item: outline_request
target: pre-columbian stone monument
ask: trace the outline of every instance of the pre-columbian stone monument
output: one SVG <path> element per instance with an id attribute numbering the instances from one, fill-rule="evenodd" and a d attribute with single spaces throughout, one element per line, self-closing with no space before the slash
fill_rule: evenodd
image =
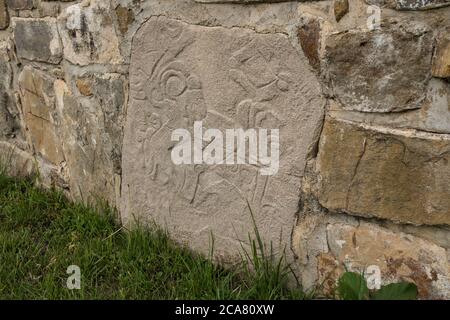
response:
<path id="1" fill-rule="evenodd" d="M 450 0 L 334 0 L 314 1 L 238 0 L 86 0 L 82 1 L 0 0 L 0 158 L 9 164 L 9 175 L 38 174 L 40 185 L 59 188 L 74 200 L 88 202 L 101 197 L 117 208 L 122 224 L 154 223 L 168 230 L 173 239 L 207 255 L 213 243 L 216 261 L 233 263 L 257 226 L 264 242 L 273 246 L 277 255 L 285 254 L 305 289 L 321 284 L 324 292 L 333 290 L 335 281 L 345 269 L 363 272 L 370 266 L 378 266 L 383 282 L 411 281 L 417 284 L 420 298 L 450 299 L 450 63 Z M 173 139 L 178 128 L 195 138 L 188 150 L 194 154 L 192 163 L 177 164 L 172 157 L 179 141 Z M 261 136 L 270 131 L 280 135 L 267 138 L 267 145 L 278 141 L 276 170 L 267 175 L 263 169 Z M 257 132 L 255 141 L 249 134 L 247 150 L 227 149 L 226 132 Z M 213 155 L 224 160 L 210 163 L 197 155 L 212 149 L 213 140 L 219 144 Z M 223 133 L 223 140 L 205 139 L 209 128 Z M 252 142 L 256 157 L 252 158 Z"/>

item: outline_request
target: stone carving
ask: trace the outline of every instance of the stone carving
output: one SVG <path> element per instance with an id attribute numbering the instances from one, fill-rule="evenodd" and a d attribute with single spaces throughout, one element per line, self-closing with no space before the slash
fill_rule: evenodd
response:
<path id="1" fill-rule="evenodd" d="M 127 223 L 136 218 L 146 221 L 153 220 L 169 229 L 176 239 L 204 252 L 209 249 L 209 237 L 214 234 L 217 253 L 221 255 L 236 254 L 240 239 L 245 242 L 253 229 L 250 208 L 266 241 L 273 241 L 275 246 L 281 244 L 280 248 L 289 247 L 289 237 L 298 207 L 299 188 L 308 149 L 314 140 L 314 132 L 320 124 L 324 104 L 319 94 L 319 87 L 313 75 L 308 71 L 307 62 L 291 45 L 285 35 L 261 35 L 245 29 L 234 30 L 196 26 L 161 17 L 149 19 L 135 35 L 133 43 L 130 78 L 130 99 L 125 130 L 123 157 L 122 219 Z M 187 165 L 177 166 L 172 163 L 170 152 L 175 143 L 170 140 L 173 129 L 181 128 L 192 130 L 194 121 L 203 120 L 203 127 L 224 130 L 230 128 L 257 128 L 280 129 L 281 142 L 279 174 L 269 177 L 259 175 L 257 167 L 250 165 Z"/>
<path id="2" fill-rule="evenodd" d="M 304 288 L 332 288 L 346 266 L 355 271 L 367 271 L 366 266 L 376 264 L 381 269 L 383 284 L 405 280 L 416 282 L 421 298 L 450 298 L 450 273 L 446 257 L 450 249 L 449 187 L 450 135 L 450 0 L 340 0 L 328 1 L 288 0 L 92 0 L 76 1 L 0 0 L 0 106 L 0 163 L 8 163 L 10 175 L 37 173 L 41 185 L 58 187 L 74 199 L 89 202 L 102 199 L 119 208 L 124 223 L 137 219 L 155 222 L 168 229 L 173 237 L 195 250 L 208 252 L 211 233 L 215 236 L 216 256 L 232 259 L 253 230 L 250 207 L 264 241 L 273 241 L 276 248 L 291 247 L 297 259 L 293 263 Z M 205 130 L 211 128 L 222 130 L 226 143 L 225 129 L 280 129 L 280 166 L 276 175 L 262 176 L 263 162 L 237 165 L 174 165 L 170 156 L 180 145 L 170 139 L 175 129 L 185 129 L 192 133 L 200 120 Z M 215 143 L 196 133 L 206 154 Z M 378 29 L 377 11 L 367 5 L 382 7 Z M 237 147 L 232 156 L 242 155 Z"/>

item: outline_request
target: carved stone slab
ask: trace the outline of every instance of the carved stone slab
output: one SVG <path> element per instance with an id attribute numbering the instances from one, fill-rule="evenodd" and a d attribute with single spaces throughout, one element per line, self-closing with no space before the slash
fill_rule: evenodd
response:
<path id="1" fill-rule="evenodd" d="M 248 236 L 253 230 L 250 207 L 260 232 L 266 242 L 272 241 L 274 247 L 290 249 L 289 239 L 299 205 L 300 185 L 307 155 L 319 133 L 324 106 L 317 80 L 309 70 L 306 58 L 294 48 L 284 34 L 258 34 L 248 29 L 196 26 L 162 17 L 153 17 L 142 26 L 133 39 L 130 73 L 130 98 L 126 121 L 123 151 L 123 172 L 121 214 L 125 224 L 138 219 L 142 222 L 154 221 L 169 230 L 175 239 L 203 252 L 209 252 L 211 234 L 215 241 L 215 253 L 224 258 L 237 254 L 241 241 L 248 242 Z M 171 141 L 172 131 L 181 127 L 192 131 L 194 121 L 202 120 L 205 128 L 229 129 L 236 128 L 280 129 L 280 169 L 276 175 L 262 176 L 254 165 L 173 165 L 170 152 L 176 143 Z"/>

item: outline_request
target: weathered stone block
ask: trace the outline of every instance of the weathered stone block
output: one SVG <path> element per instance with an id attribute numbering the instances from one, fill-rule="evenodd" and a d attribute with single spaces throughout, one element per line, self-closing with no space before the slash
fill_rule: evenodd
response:
<path id="1" fill-rule="evenodd" d="M 85 84 L 89 81 L 89 93 L 88 98 L 72 93 L 67 84 L 61 80 L 55 81 L 55 89 L 59 122 L 57 129 L 58 134 L 63 142 L 63 150 L 66 157 L 69 186 L 73 197 L 88 202 L 101 198 L 109 202 L 112 206 L 116 206 L 116 199 L 120 193 L 121 157 L 121 152 L 123 136 L 122 129 L 122 117 L 125 107 L 126 86 L 122 77 L 117 74 L 105 74 L 101 75 L 91 75 L 83 77 Z"/>
<path id="2" fill-rule="evenodd" d="M 449 268 L 446 250 L 432 243 L 413 236 L 400 233 L 395 233 L 374 224 L 362 223 L 358 227 L 342 224 L 328 224 L 327 229 L 327 235 L 330 252 L 319 257 L 319 264 L 325 267 L 320 269 L 319 281 L 326 279 L 330 281 L 338 279 L 332 275 L 340 274 L 344 272 L 344 265 L 357 272 L 367 272 L 367 268 L 373 272 L 379 272 L 381 283 L 391 283 L 399 281 L 406 281 L 415 283 L 418 287 L 419 298 L 436 299 L 448 299 L 450 295 L 450 287 Z M 335 264 L 330 263 L 330 256 Z"/>
<path id="3" fill-rule="evenodd" d="M 414 11 L 427 10 L 439 8 L 444 7 L 450 5 L 450 0 L 365 0 L 366 3 L 370 5 L 375 5 L 381 7 L 403 11 Z"/>
<path id="4" fill-rule="evenodd" d="M 320 142 L 317 166 L 319 181 L 318 197 L 321 204 L 330 210 L 339 211 L 361 216 L 382 218 L 404 223 L 431 225 L 450 224 L 450 169 L 450 136 L 411 131 L 388 129 L 380 127 L 367 127 L 334 119 L 328 119 L 325 124 Z"/>
<path id="5" fill-rule="evenodd" d="M 424 299 L 450 299 L 450 267 L 447 257 L 447 250 L 434 242 L 409 233 L 382 226 L 374 221 L 366 221 L 343 214 L 327 214 L 306 210 L 301 216 L 298 226 L 294 229 L 293 238 L 293 247 L 300 259 L 301 266 L 300 270 L 304 285 L 308 288 L 315 287 L 320 284 L 317 289 L 327 295 L 334 296 L 337 280 L 346 270 L 364 274 L 370 287 L 374 289 L 379 286 L 402 281 L 413 282 L 418 286 L 419 298 Z M 450 235 L 448 230 L 432 228 L 436 231 Z"/>
<path id="6" fill-rule="evenodd" d="M 28 153 L 20 149 L 16 146 L 10 143 L 4 141 L 0 141 L 0 167 L 2 170 L 5 169 L 5 173 L 11 176 L 18 176 L 25 177 L 29 176 L 35 172 L 35 162 L 33 157 Z"/>
<path id="7" fill-rule="evenodd" d="M 433 34 L 428 31 L 412 29 L 408 30 L 407 26 L 391 28 L 386 26 L 380 31 L 367 32 L 361 31 L 353 31 L 335 34 L 327 38 L 326 47 L 326 59 L 331 86 L 337 99 L 342 103 L 345 109 L 368 112 L 388 112 L 419 108 L 425 97 L 425 89 L 430 78 L 430 64 L 433 48 Z"/>
<path id="8" fill-rule="evenodd" d="M 338 22 L 348 13 L 349 9 L 349 4 L 348 0 L 335 0 L 334 3 L 334 14 L 337 22 Z"/>
<path id="9" fill-rule="evenodd" d="M 298 29 L 298 38 L 302 49 L 305 55 L 308 59 L 310 64 L 314 69 L 318 70 L 320 67 L 320 62 L 321 30 L 322 32 L 320 22 L 316 19 L 309 19 L 305 18 L 303 22 Z"/>
<path id="10" fill-rule="evenodd" d="M 55 18 L 49 18 L 38 19 L 30 18 L 13 18 L 14 39 L 19 57 L 29 60 L 45 62 L 56 64 L 60 62 L 62 58 L 62 47 L 57 28 Z"/>
<path id="11" fill-rule="evenodd" d="M 291 44 L 287 36 L 280 34 L 259 34 L 244 28 L 213 28 L 187 24 L 171 19 L 153 17 L 142 26 L 134 38 L 130 70 L 130 99 L 125 127 L 123 158 L 122 217 L 124 222 L 132 222 L 135 217 L 144 222 L 153 220 L 169 229 L 175 239 L 203 252 L 208 252 L 211 232 L 215 239 L 215 253 L 220 256 L 237 255 L 241 241 L 246 241 L 253 228 L 250 209 L 254 214 L 258 228 L 265 241 L 273 241 L 275 249 L 286 249 L 289 256 L 290 234 L 298 207 L 299 189 L 307 155 L 319 129 L 324 106 L 318 82 L 309 69 L 308 62 Z M 215 128 L 221 130 L 237 128 L 280 129 L 280 165 L 278 173 L 272 176 L 262 176 L 258 170 L 261 165 L 175 165 L 171 158 L 171 150 L 176 143 L 171 140 L 172 130 L 179 128 L 192 130 L 193 121 L 203 121 L 204 128 Z"/>
<path id="12" fill-rule="evenodd" d="M 128 31 L 129 25 L 133 23 L 134 19 L 134 14 L 132 10 L 130 9 L 119 5 L 115 10 L 117 16 L 119 27 L 120 30 L 122 34 L 124 34 Z"/>
<path id="13" fill-rule="evenodd" d="M 6 29 L 9 25 L 9 17 L 6 5 L 5 0 L 0 0 L 0 30 Z"/>
<path id="14" fill-rule="evenodd" d="M 433 59 L 432 70 L 432 74 L 434 77 L 445 78 L 450 78 L 450 35 L 446 35 L 437 41 L 435 55 Z"/>
<path id="15" fill-rule="evenodd" d="M 31 9 L 35 8 L 35 0 L 6 0 L 7 2 L 8 8 L 9 8 L 13 10 L 22 10 Z"/>
<path id="16" fill-rule="evenodd" d="M 76 80 L 76 84 L 77 88 L 80 93 L 81 94 L 85 96 L 93 96 L 92 87 L 93 84 L 91 79 L 87 78 L 80 78 Z"/>
<path id="17" fill-rule="evenodd" d="M 44 73 L 30 67 L 25 67 L 19 77 L 19 84 L 21 96 L 23 116 L 25 124 L 27 128 L 30 140 L 36 153 L 40 155 L 55 165 L 58 165 L 65 160 L 63 152 L 61 148 L 61 143 L 55 131 L 55 122 L 53 116 L 55 111 L 53 83 L 55 79 Z"/>
<path id="18" fill-rule="evenodd" d="M 328 113 L 331 117 L 349 121 L 394 128 L 413 129 L 430 132 L 439 133 L 446 133 L 450 134 L 450 86 L 444 81 L 440 79 L 431 79 L 426 93 L 427 97 L 420 109 L 410 110 L 405 112 L 393 113 L 368 113 L 353 111 L 343 111 L 339 105 L 330 100 L 330 112 Z"/>
<path id="19" fill-rule="evenodd" d="M 271 3 L 288 2 L 293 0 L 194 0 L 195 2 L 204 3 L 227 3 L 231 4 L 233 3 L 238 4 L 242 4 L 261 3 Z M 306 0 L 295 0 L 300 2 L 304 1 L 308 1 Z"/>
<path id="20" fill-rule="evenodd" d="M 83 4 L 77 4 L 67 7 L 64 12 L 59 18 L 59 29 L 64 47 L 64 58 L 73 63 L 84 66 L 93 63 L 97 63 L 120 64 L 123 60 L 120 53 L 119 46 L 119 40 L 116 34 L 113 22 L 113 12 L 108 1 L 98 0 L 93 0 L 88 7 Z"/>
<path id="21" fill-rule="evenodd" d="M 397 0 L 395 1 L 396 5 L 396 9 L 401 10 L 424 10 L 438 8 L 450 5 L 450 1 L 448 0 Z"/>
<path id="22" fill-rule="evenodd" d="M 8 47 L 7 42 L 2 41 L 0 44 L 0 73 L 2 76 L 0 80 L 0 139 L 11 138 L 15 135 L 15 132 L 18 128 L 18 124 L 15 117 L 17 114 L 17 110 L 14 105 L 12 98 L 12 90 L 11 86 L 12 76 L 12 71 L 11 67 L 9 63 L 8 52 Z"/>

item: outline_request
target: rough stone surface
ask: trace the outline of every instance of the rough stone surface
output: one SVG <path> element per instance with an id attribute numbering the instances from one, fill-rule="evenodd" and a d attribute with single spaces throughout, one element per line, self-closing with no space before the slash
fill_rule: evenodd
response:
<path id="1" fill-rule="evenodd" d="M 119 5 L 116 9 L 115 9 L 118 20 L 119 26 L 119 28 L 122 34 L 125 34 L 128 30 L 130 25 L 133 23 L 134 19 L 134 14 L 132 10 L 130 9 Z"/>
<path id="2" fill-rule="evenodd" d="M 397 0 L 395 1 L 396 5 L 396 9 L 401 10 L 424 10 L 438 8 L 450 5 L 450 1 L 448 0 Z"/>
<path id="3" fill-rule="evenodd" d="M 224 3 L 233 4 L 242 4 L 261 3 L 271 3 L 288 2 L 293 0 L 195 0 L 194 0 L 195 2 L 204 3 L 217 3 L 226 4 Z M 307 1 L 305 0 L 294 0 L 295 1 Z"/>
<path id="4" fill-rule="evenodd" d="M 436 133 L 450 133 L 450 85 L 439 79 L 432 79 L 427 89 L 427 95 L 420 109 L 413 110 L 397 113 L 365 113 L 353 111 L 343 111 L 341 106 L 333 101 L 330 102 L 330 110 L 329 115 L 335 118 L 356 122 L 364 123 L 370 125 L 382 126 L 394 128 L 414 129 Z"/>
<path id="5" fill-rule="evenodd" d="M 323 206 L 331 210 L 340 211 L 362 216 L 373 216 L 398 222 L 429 225 L 450 224 L 450 200 L 450 176 L 445 172 L 449 172 L 450 136 L 399 130 L 387 130 L 380 127 L 366 127 L 334 119 L 328 119 L 325 124 L 320 142 L 317 166 L 319 184 L 318 199 Z"/>
<path id="6" fill-rule="evenodd" d="M 14 10 L 18 10 L 31 9 L 35 7 L 35 0 L 6 0 L 8 8 Z"/>
<path id="7" fill-rule="evenodd" d="M 432 72 L 433 77 L 446 78 L 450 78 L 450 36 L 448 33 L 444 38 L 444 36 L 438 41 L 436 50 L 435 55 L 433 59 Z"/>
<path id="8" fill-rule="evenodd" d="M 420 11 L 440 8 L 445 7 L 450 5 L 450 0 L 365 0 L 366 3 L 370 5 L 375 5 L 381 7 L 403 11 Z"/>
<path id="9" fill-rule="evenodd" d="M 51 18 L 35 19 L 13 18 L 14 37 L 18 56 L 25 59 L 30 60 L 52 63 L 55 64 L 60 62 L 62 57 L 62 47 L 57 28 L 55 19 Z"/>
<path id="10" fill-rule="evenodd" d="M 353 31 L 335 34 L 327 38 L 326 49 L 326 57 L 330 84 L 336 97 L 343 105 L 345 109 L 368 112 L 383 112 L 400 111 L 418 108 L 424 99 L 424 93 L 430 77 L 430 66 L 433 44 L 433 34 L 427 30 L 407 29 L 409 25 L 401 28 L 392 28 L 384 27 L 379 31 L 368 32 L 362 31 Z"/>
<path id="11" fill-rule="evenodd" d="M 349 4 L 348 0 L 335 0 L 334 3 L 334 12 L 337 23 L 338 22 L 348 13 L 349 9 Z"/>
<path id="12" fill-rule="evenodd" d="M 431 299 L 450 299 L 450 268 L 445 249 L 431 242 L 409 234 L 388 229 L 371 222 L 359 222 L 339 215 L 335 216 L 328 216 L 316 213 L 303 216 L 294 234 L 294 248 L 303 260 L 302 275 L 311 277 L 308 282 L 322 284 L 319 290 L 325 294 L 333 296 L 338 278 L 347 270 L 365 274 L 366 278 L 370 282 L 371 271 L 375 267 L 379 272 L 381 282 L 380 285 L 401 281 L 413 282 L 417 284 L 420 298 Z"/>
<path id="13" fill-rule="evenodd" d="M 0 30 L 6 29 L 9 25 L 9 17 L 6 5 L 5 0 L 0 0 Z"/>
<path id="14" fill-rule="evenodd" d="M 308 59 L 311 66 L 316 70 L 320 68 L 320 35 L 321 29 L 320 22 L 316 19 L 304 19 L 303 23 L 298 29 L 298 36 L 301 47 L 305 55 Z"/>
<path id="15" fill-rule="evenodd" d="M 211 231 L 216 239 L 216 251 L 218 255 L 235 255 L 240 240 L 246 241 L 252 229 L 250 206 L 255 216 L 259 229 L 265 240 L 272 240 L 278 249 L 280 245 L 289 247 L 289 239 L 298 206 L 299 187 L 306 156 L 322 117 L 323 103 L 314 77 L 308 70 L 307 63 L 290 44 L 285 35 L 275 34 L 262 35 L 245 29 L 210 28 L 191 25 L 160 17 L 149 19 L 134 38 L 130 79 L 130 102 L 125 130 L 123 157 L 122 216 L 125 222 L 137 218 L 156 221 L 170 230 L 176 239 L 204 252 L 208 252 Z M 280 153 L 280 170 L 275 176 L 261 176 L 256 168 L 247 165 L 213 166 L 193 165 L 175 166 L 171 159 L 171 133 L 174 128 L 192 128 L 193 120 L 202 120 L 205 128 L 279 128 L 282 142 Z"/>
<path id="16" fill-rule="evenodd" d="M 61 149 L 61 143 L 55 129 L 54 110 L 55 112 L 53 84 L 55 79 L 44 73 L 30 67 L 26 67 L 19 76 L 19 85 L 21 92 L 22 109 L 24 121 L 28 132 L 29 138 L 33 146 L 34 151 L 55 165 L 59 164 L 65 160 L 64 155 Z"/>
<path id="17" fill-rule="evenodd" d="M 122 59 L 119 48 L 119 41 L 113 23 L 113 12 L 108 1 L 98 0 L 91 0 L 89 6 L 82 4 L 75 4 L 66 8 L 64 12 L 59 18 L 59 29 L 64 47 L 64 57 L 72 63 L 84 66 L 93 63 L 101 63 L 118 64 L 122 62 Z"/>
<path id="18" fill-rule="evenodd" d="M 13 176 L 22 176 L 24 177 L 29 176 L 36 171 L 34 158 L 29 154 L 20 149 L 13 144 L 4 141 L 0 141 L 0 163 L 2 167 L 6 169 L 4 173 Z"/>
<path id="19" fill-rule="evenodd" d="M 75 95 L 64 81 L 58 80 L 54 84 L 57 103 L 57 111 L 60 122 L 58 129 L 59 135 L 63 143 L 62 147 L 67 160 L 67 170 L 69 174 L 69 184 L 73 197 L 89 202 L 99 198 L 106 200 L 114 207 L 120 189 L 122 128 L 121 119 L 124 110 L 126 90 L 124 83 L 120 76 L 116 74 L 92 75 L 91 78 L 93 88 L 89 99 L 81 99 Z"/>
<path id="20" fill-rule="evenodd" d="M 76 85 L 78 90 L 82 95 L 87 96 L 91 96 L 93 95 L 92 88 L 92 83 L 91 79 L 81 78 L 76 80 Z"/>
<path id="21" fill-rule="evenodd" d="M 450 29 L 450 0 L 329 0 L 323 1 L 239 0 L 0 0 L 0 165 L 8 162 L 8 173 L 21 176 L 36 171 L 39 185 L 56 187 L 75 200 L 93 202 L 102 198 L 118 208 L 124 223 L 155 221 L 168 229 L 173 238 L 207 254 L 213 237 L 217 260 L 233 260 L 248 243 L 248 235 L 253 233 L 252 210 L 262 239 L 285 251 L 305 289 L 317 288 L 331 294 L 344 266 L 359 272 L 372 263 L 381 269 L 383 284 L 405 280 L 418 284 L 421 298 L 450 298 L 449 271 L 446 256 L 450 257 L 449 190 L 450 98 L 448 34 Z M 174 129 L 192 129 L 194 120 L 202 120 L 204 129 L 259 128 L 280 128 L 280 170 L 273 176 L 261 176 L 260 165 L 173 165 L 170 154 L 177 143 L 170 140 Z M 372 29 L 377 13 L 367 5 L 382 7 L 379 29 Z"/>
<path id="22" fill-rule="evenodd" d="M 380 268 L 382 279 L 386 283 L 395 282 L 399 279 L 410 282 L 415 282 L 418 286 L 420 297 L 443 298 L 450 298 L 450 288 L 449 267 L 446 250 L 434 244 L 406 234 L 396 234 L 372 224 L 362 223 L 357 227 L 339 224 L 327 226 L 327 236 L 331 254 L 339 261 L 345 261 L 357 270 L 364 270 L 366 266 L 375 265 Z M 434 296 L 437 292 L 449 292 L 444 296 L 438 294 Z"/>
<path id="23" fill-rule="evenodd" d="M 3 76 L 0 80 L 0 139 L 4 139 L 13 138 L 19 128 L 17 121 L 17 115 L 18 113 L 13 102 L 11 91 L 12 91 L 11 84 L 13 75 L 12 70 L 8 56 L 8 47 L 7 42 L 0 42 L 0 74 Z"/>

